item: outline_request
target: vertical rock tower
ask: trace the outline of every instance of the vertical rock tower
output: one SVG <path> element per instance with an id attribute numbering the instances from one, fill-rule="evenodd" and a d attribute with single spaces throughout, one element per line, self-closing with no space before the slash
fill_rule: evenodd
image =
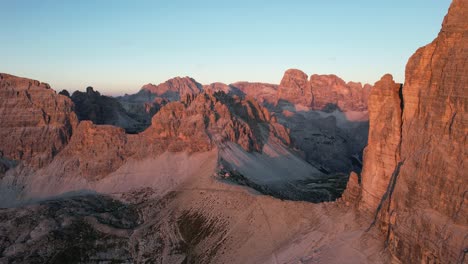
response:
<path id="1" fill-rule="evenodd" d="M 402 90 L 386 75 L 377 83 L 369 98 L 370 122 L 370 137 L 364 160 L 364 169 L 362 175 L 362 194 L 359 207 L 365 211 L 372 212 L 375 219 L 370 227 L 379 228 L 386 234 L 388 248 L 395 258 L 406 263 L 466 263 L 468 259 L 468 176 L 465 163 L 467 159 L 466 148 L 467 139 L 468 61 L 468 0 L 454 0 L 444 21 L 438 37 L 431 43 L 421 48 L 409 59 L 406 69 L 406 79 Z"/>

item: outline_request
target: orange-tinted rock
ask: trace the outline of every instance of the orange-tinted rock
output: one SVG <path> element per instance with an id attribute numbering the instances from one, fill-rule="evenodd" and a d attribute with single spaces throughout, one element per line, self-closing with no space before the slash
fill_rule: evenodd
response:
<path id="1" fill-rule="evenodd" d="M 276 103 L 278 95 L 278 85 L 270 84 L 266 83 L 250 82 L 238 82 L 228 85 L 218 82 L 203 86 L 204 90 L 209 93 L 213 93 L 217 91 L 222 91 L 227 94 L 243 97 L 248 96 L 255 98 L 260 104 L 267 105 L 273 105 Z"/>
<path id="2" fill-rule="evenodd" d="M 400 146 L 401 136 L 401 128 L 402 104 L 400 96 L 401 88 L 401 84 L 395 83 L 392 76 L 388 74 L 382 77 L 380 81 L 376 82 L 369 96 L 369 120 L 370 124 L 369 131 L 368 144 L 364 151 L 364 158 L 362 174 L 363 174 L 362 183 L 363 190 L 362 197 L 361 208 L 373 212 L 377 209 L 382 197 L 387 189 L 388 183 L 399 160 L 399 156 L 398 151 Z"/>
<path id="3" fill-rule="evenodd" d="M 362 190 L 361 186 L 359 182 L 359 176 L 354 172 L 353 171 L 350 175 L 346 188 L 342 195 L 341 199 L 346 205 L 351 206 L 349 205 L 357 206 L 362 194 Z"/>
<path id="4" fill-rule="evenodd" d="M 367 100 L 371 87 L 368 83 L 363 86 L 359 83 L 352 82 L 346 83 L 340 78 L 335 75 L 319 75 L 315 74 L 310 76 L 310 80 L 308 80 L 307 75 L 299 70 L 291 69 L 286 71 L 278 89 L 277 101 L 282 100 L 294 104 L 298 104 L 309 107 L 315 110 L 323 110 L 332 107 L 337 107 L 343 111 L 367 111 Z"/>
<path id="5" fill-rule="evenodd" d="M 371 137 L 378 140 L 369 141 L 369 149 L 378 149 L 376 156 L 366 155 L 364 162 L 366 168 L 362 175 L 363 185 L 363 204 L 373 205 L 372 199 L 366 198 L 365 193 L 379 194 L 383 191 L 381 181 L 387 180 L 386 188 L 375 213 L 377 226 L 386 234 L 388 247 L 393 256 L 403 263 L 465 263 L 467 258 L 466 234 L 468 234 L 468 179 L 464 162 L 467 160 L 466 152 L 467 126 L 466 120 L 468 71 L 467 63 L 468 53 L 468 3 L 464 0 L 454 0 L 445 19 L 438 37 L 430 44 L 418 50 L 410 59 L 406 68 L 406 78 L 402 93 L 402 117 L 400 147 L 395 146 L 397 137 L 397 121 L 392 121 L 394 114 L 381 112 L 383 116 L 392 117 L 391 124 L 380 125 L 381 135 L 376 135 L 375 126 L 380 124 L 373 121 L 373 104 L 381 104 L 380 111 L 394 111 L 394 107 L 385 106 L 371 96 L 370 100 L 371 124 Z M 368 163 L 378 162 L 374 166 Z M 377 170 L 377 174 L 369 168 Z"/>
<path id="6" fill-rule="evenodd" d="M 0 73 L 0 156 L 12 160 L 24 161 L 28 165 L 35 167 L 41 167 L 51 161 L 54 156 L 63 149 L 68 142 L 77 123 L 77 118 L 73 111 L 73 104 L 69 98 L 65 96 L 56 94 L 54 90 L 50 89 L 50 85 L 33 80 Z"/>
<path id="7" fill-rule="evenodd" d="M 168 150 L 173 151 L 189 150 L 191 152 L 210 150 L 216 144 L 221 144 L 226 141 L 231 141 L 237 143 L 248 151 L 261 151 L 264 138 L 262 130 L 271 131 L 275 137 L 286 143 L 290 142 L 285 128 L 278 124 L 269 124 L 270 118 L 268 111 L 262 107 L 254 99 L 235 99 L 221 92 L 212 94 L 204 93 L 194 96 L 188 96 L 180 102 L 172 102 L 162 108 L 153 118 L 151 127 L 141 134 L 152 142 L 167 145 Z"/>
<path id="8" fill-rule="evenodd" d="M 268 104 L 272 105 L 276 103 L 278 91 L 278 85 L 263 83 L 239 82 L 237 82 L 230 85 L 232 88 L 240 90 L 243 93 L 256 99 L 259 103 L 264 105 Z"/>
<path id="9" fill-rule="evenodd" d="M 312 103 L 312 94 L 311 89 L 309 85 L 308 78 L 307 74 L 299 70 L 295 69 L 290 69 L 285 72 L 278 89 L 278 100 L 283 100 L 295 104 L 300 104 L 308 106 Z"/>
<path id="10" fill-rule="evenodd" d="M 315 74 L 310 77 L 310 86 L 312 90 L 313 97 L 312 108 L 318 110 L 323 109 L 328 105 L 332 104 L 337 106 L 340 109 L 346 111 L 350 110 L 355 111 L 363 111 L 367 110 L 367 102 L 369 91 L 369 85 L 367 84 L 365 90 L 360 83 L 351 82 L 345 83 L 342 79 L 335 75 L 317 75 Z"/>
<path id="11" fill-rule="evenodd" d="M 227 94 L 231 92 L 231 87 L 228 85 L 220 82 L 216 82 L 208 85 L 204 85 L 203 87 L 204 91 L 211 93 L 217 92 L 218 91 L 222 91 Z"/>
<path id="12" fill-rule="evenodd" d="M 127 146 L 127 136 L 124 129 L 118 127 L 107 125 L 96 125 L 89 121 L 82 121 L 79 124 L 70 142 L 58 157 L 59 159 L 63 160 L 64 173 L 75 173 L 89 180 L 96 180 L 118 169 L 123 163 L 129 152 Z"/>
<path id="13" fill-rule="evenodd" d="M 159 97 L 165 98 L 171 101 L 176 101 L 183 97 L 187 94 L 196 94 L 201 93 L 203 89 L 202 85 L 197 82 L 193 79 L 189 77 L 176 77 L 158 85 L 148 84 L 143 86 L 141 90 L 146 90 Z"/>

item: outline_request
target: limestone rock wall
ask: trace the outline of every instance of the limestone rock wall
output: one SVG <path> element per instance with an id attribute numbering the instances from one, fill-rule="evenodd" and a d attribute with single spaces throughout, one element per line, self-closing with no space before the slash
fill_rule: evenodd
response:
<path id="1" fill-rule="evenodd" d="M 369 145 L 366 150 L 362 178 L 362 197 L 359 207 L 373 213 L 375 220 L 371 226 L 379 228 L 386 236 L 386 243 L 395 260 L 404 263 L 466 263 L 468 250 L 468 176 L 466 172 L 467 115 L 468 53 L 468 2 L 464 0 L 454 0 L 445 19 L 438 37 L 430 44 L 417 50 L 408 62 L 406 69 L 406 78 L 399 101 L 396 84 L 384 85 L 377 83 L 369 98 L 370 126 Z"/>
<path id="2" fill-rule="evenodd" d="M 70 99 L 65 96 L 57 94 L 48 84 L 33 80 L 0 73 L 0 158 L 4 158 L 10 160 L 23 161 L 28 165 L 36 168 L 41 167 L 51 161 L 56 154 L 60 152 L 69 141 L 74 129 L 78 123 L 77 118 L 73 110 L 73 104 Z"/>

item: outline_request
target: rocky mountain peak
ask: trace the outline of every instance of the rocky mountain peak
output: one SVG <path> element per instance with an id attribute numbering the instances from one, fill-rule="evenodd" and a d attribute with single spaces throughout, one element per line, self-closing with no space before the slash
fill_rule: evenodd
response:
<path id="1" fill-rule="evenodd" d="M 211 149 L 214 144 L 222 144 L 226 141 L 235 142 L 247 151 L 261 151 L 264 141 L 270 134 L 287 144 L 290 140 L 286 128 L 276 123 L 269 124 L 270 116 L 267 110 L 251 98 L 232 97 L 222 92 L 202 93 L 196 95 L 186 95 L 181 102 L 173 102 L 166 105 L 153 117 L 151 126 L 143 134 L 152 139 L 166 140 L 171 150 L 178 150 L 187 148 L 191 151 L 198 151 Z"/>
<path id="2" fill-rule="evenodd" d="M 290 69 L 286 70 L 282 79 L 280 83 L 280 86 L 289 87 L 291 88 L 296 87 L 302 87 L 306 84 L 308 79 L 308 75 L 302 71 L 297 69 Z"/>
<path id="3" fill-rule="evenodd" d="M 186 94 L 197 94 L 203 91 L 203 86 L 192 78 L 188 77 L 175 77 L 163 83 L 157 85 L 151 84 L 144 85 L 141 90 L 147 90 L 159 97 L 165 98 L 171 101 L 175 101 L 180 100 L 180 98 Z"/>
<path id="4" fill-rule="evenodd" d="M 361 83 L 350 82 L 346 83 L 344 80 L 333 74 L 324 75 L 312 74 L 308 80 L 307 74 L 299 70 L 291 69 L 286 71 L 278 89 L 277 100 L 286 102 L 295 105 L 302 105 L 315 110 L 321 110 L 328 107 L 328 105 L 333 104 L 339 109 L 343 111 L 367 111 L 367 100 L 370 89 L 370 85 L 365 85 L 365 90 Z"/>
<path id="5" fill-rule="evenodd" d="M 310 87 L 308 81 L 308 76 L 303 72 L 299 70 L 295 69 L 288 69 L 285 73 L 280 83 L 278 90 L 278 100 L 283 100 L 295 104 L 310 105 L 312 100 L 312 95 Z"/>
<path id="6" fill-rule="evenodd" d="M 89 86 L 86 88 L 86 92 L 88 95 L 99 96 L 100 96 L 100 94 L 97 90 L 96 92 L 93 87 Z"/>

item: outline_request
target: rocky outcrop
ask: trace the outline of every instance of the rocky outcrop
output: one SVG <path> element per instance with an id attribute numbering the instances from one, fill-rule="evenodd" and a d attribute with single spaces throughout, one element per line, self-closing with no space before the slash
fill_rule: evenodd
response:
<path id="1" fill-rule="evenodd" d="M 278 91 L 278 85 L 263 83 L 239 82 L 237 82 L 230 85 L 232 88 L 240 91 L 244 94 L 254 98 L 261 104 L 268 106 L 270 105 L 274 105 L 276 102 Z"/>
<path id="2" fill-rule="evenodd" d="M 94 180 L 99 179 L 114 171 L 120 167 L 129 155 L 128 143 L 128 136 L 122 128 L 108 125 L 95 125 L 89 121 L 82 121 L 79 124 L 70 142 L 58 157 L 56 162 L 61 163 L 62 168 L 59 173 L 64 173 L 75 174 L 88 180 Z"/>
<path id="3" fill-rule="evenodd" d="M 158 97 L 161 97 L 169 100 L 170 101 L 177 101 L 184 97 L 188 94 L 197 94 L 203 91 L 203 86 L 190 77 L 176 77 L 158 85 L 150 84 L 144 85 L 141 90 L 146 90 L 150 92 Z"/>
<path id="4" fill-rule="evenodd" d="M 234 93 L 237 91 L 233 91 L 232 87 L 231 86 L 224 83 L 219 82 L 215 82 L 207 85 L 203 85 L 203 90 L 207 92 L 212 93 L 216 92 L 221 91 L 227 94 L 231 94 L 242 95 L 242 93 Z"/>
<path id="5" fill-rule="evenodd" d="M 351 82 L 345 83 L 342 79 L 335 75 L 319 75 L 315 74 L 310 77 L 309 84 L 312 90 L 313 100 L 311 104 L 312 108 L 317 110 L 324 109 L 329 105 L 334 105 L 344 111 L 367 111 L 367 101 L 371 86 L 367 84 L 363 86 L 359 83 Z"/>
<path id="6" fill-rule="evenodd" d="M 307 106 L 311 105 L 312 101 L 312 93 L 307 74 L 299 70 L 295 69 L 288 69 L 285 73 L 280 83 L 278 90 L 278 100 L 283 100 L 295 104 L 301 104 Z"/>
<path id="7" fill-rule="evenodd" d="M 278 102 L 283 101 L 296 105 L 302 105 L 315 110 L 329 110 L 330 107 L 338 108 L 343 111 L 367 111 L 367 101 L 371 86 L 368 84 L 362 85 L 361 83 L 351 82 L 345 83 L 342 79 L 335 75 L 321 75 L 313 74 L 308 81 L 307 74 L 299 70 L 293 69 L 289 69 L 285 73 L 279 86 L 277 98 Z"/>
<path id="8" fill-rule="evenodd" d="M 409 60 L 406 69 L 406 78 L 400 99 L 397 94 L 397 86 L 388 81 L 381 80 L 388 83 L 385 96 L 376 96 L 383 90 L 377 86 L 371 94 L 369 109 L 371 113 L 369 146 L 364 159 L 364 170 L 362 176 L 362 194 L 361 207 L 372 211 L 375 219 L 371 227 L 378 227 L 386 236 L 386 243 L 394 258 L 404 263 L 465 263 L 467 259 L 468 210 L 467 205 L 468 195 L 465 162 L 467 158 L 465 151 L 467 138 L 466 117 L 467 108 L 466 87 L 468 80 L 468 68 L 466 63 L 468 56 L 468 6 L 465 0 L 454 0 L 445 19 L 438 37 L 430 44 L 418 50 Z M 384 124 L 379 119 L 385 120 Z"/>
<path id="9" fill-rule="evenodd" d="M 361 185 L 358 174 L 354 172 L 352 172 L 349 177 L 346 187 L 346 189 L 343 193 L 341 199 L 347 206 L 354 205 L 352 206 L 356 206 L 359 205 L 355 202 L 361 200 L 362 190 Z"/>
<path id="10" fill-rule="evenodd" d="M 206 92 L 211 92 L 222 91 L 225 93 L 230 95 L 243 97 L 248 96 L 252 97 L 256 100 L 261 104 L 265 106 L 270 106 L 275 104 L 277 99 L 278 89 L 278 85 L 270 84 L 266 83 L 250 82 L 238 82 L 228 85 L 218 82 L 207 85 L 202 86 Z"/>
<path id="11" fill-rule="evenodd" d="M 150 84 L 144 85 L 138 93 L 130 95 L 126 95 L 116 98 L 120 103 L 128 114 L 131 117 L 139 123 L 138 129 L 134 129 L 134 131 L 130 131 L 127 129 L 128 132 L 139 132 L 148 127 L 151 123 L 151 119 L 160 108 L 169 102 L 175 101 L 179 101 L 187 95 L 193 95 L 201 93 L 203 90 L 203 86 L 190 77 L 176 77 L 158 85 Z"/>
<path id="12" fill-rule="evenodd" d="M 188 95 L 180 102 L 170 103 L 164 107 L 153 117 L 152 126 L 143 133 L 149 140 L 159 144 L 166 142 L 170 151 L 179 151 L 183 149 L 187 149 L 192 152 L 210 150 L 213 143 L 220 144 L 226 141 L 231 141 L 237 143 L 247 151 L 261 151 L 264 138 L 270 135 L 278 138 L 286 144 L 290 143 L 288 133 L 284 127 L 274 122 L 270 123 L 270 116 L 268 111 L 251 98 L 244 99 L 231 97 L 222 92 L 216 92 L 212 94 L 206 92 L 196 96 Z"/>
<path id="13" fill-rule="evenodd" d="M 10 160 L 22 161 L 26 164 L 36 168 L 41 167 L 50 162 L 57 153 L 59 153 L 68 142 L 77 123 L 77 118 L 73 111 L 73 104 L 70 99 L 65 96 L 59 95 L 47 84 L 37 81 L 1 73 L 0 76 L 0 156 Z"/>

